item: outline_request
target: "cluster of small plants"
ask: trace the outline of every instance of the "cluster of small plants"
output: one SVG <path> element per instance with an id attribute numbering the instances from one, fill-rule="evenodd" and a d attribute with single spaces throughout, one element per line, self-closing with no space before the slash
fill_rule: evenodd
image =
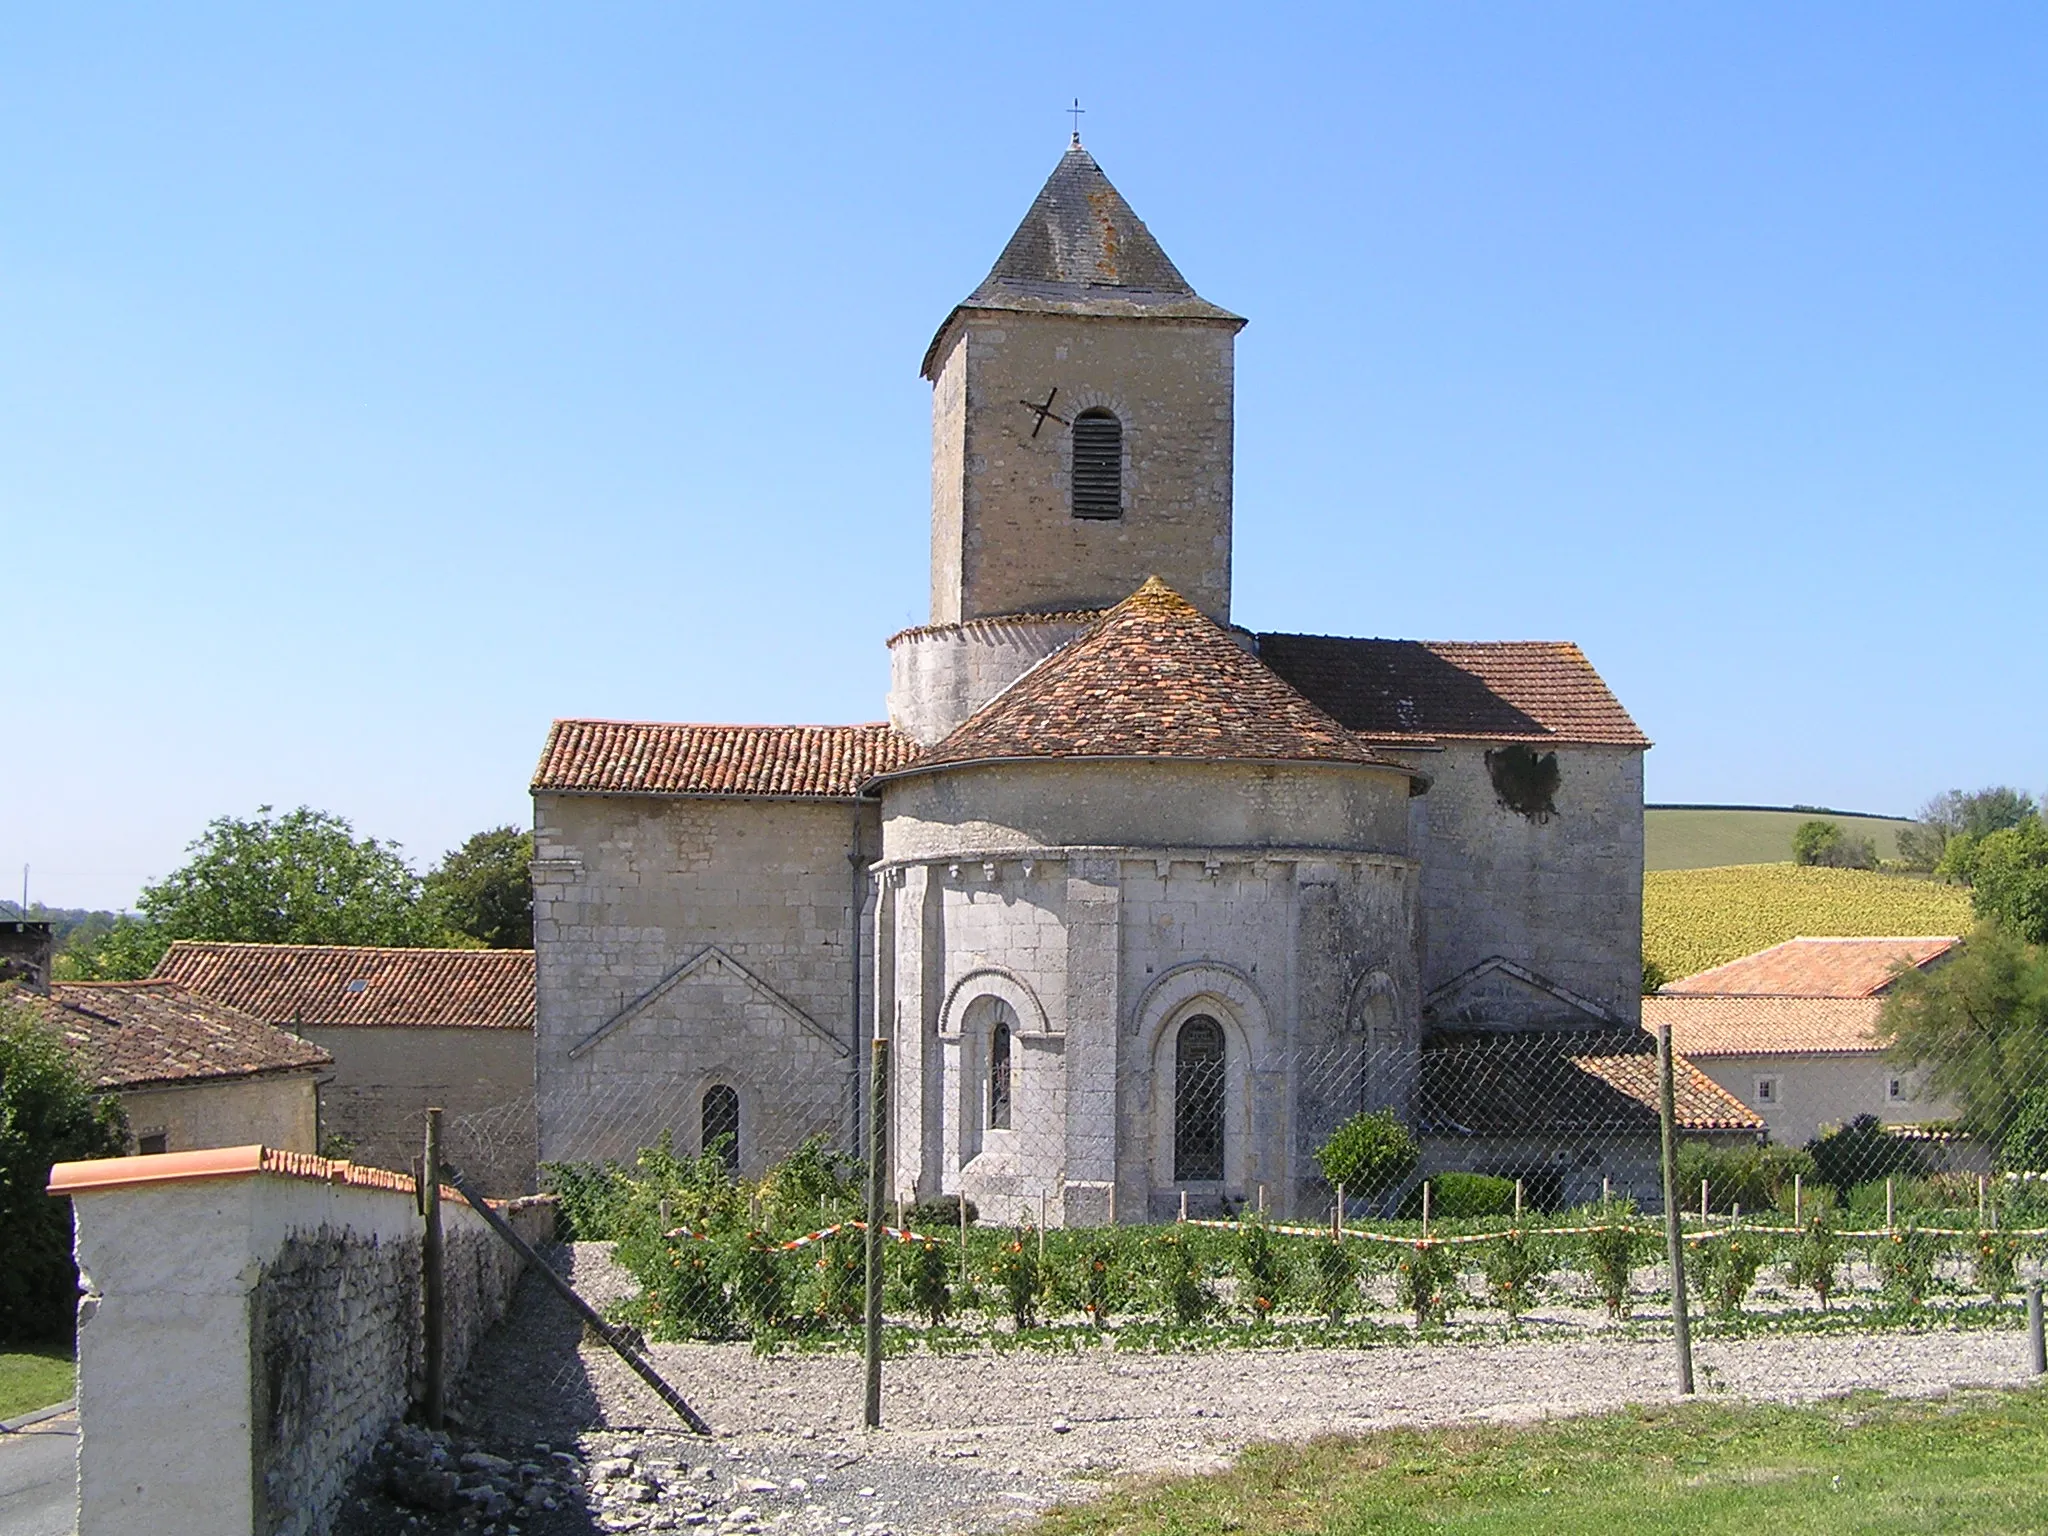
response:
<path id="1" fill-rule="evenodd" d="M 1612 1319 L 1623 1321 L 1662 1268 L 1662 1220 L 1622 1198 L 1560 1213 L 1515 1212 L 1513 1182 L 1464 1174 L 1433 1181 L 1432 1222 L 1426 1230 L 1407 1205 L 1371 1229 L 1401 1242 L 1319 1237 L 1252 1218 L 1239 1223 L 1037 1230 L 1020 1209 L 1015 1224 L 985 1221 L 969 1202 L 965 1230 L 952 1197 L 910 1208 L 904 1220 L 924 1240 L 886 1243 L 884 1305 L 892 1330 L 988 1340 L 1062 1329 L 1081 1338 L 1110 1329 L 1124 1342 L 1153 1338 L 1357 1337 L 1359 1329 L 1380 1333 L 1388 1294 L 1418 1332 L 1441 1330 L 1475 1309 L 1494 1309 L 1513 1326 L 1549 1298 L 1592 1296 Z M 609 1240 L 642 1289 L 622 1315 L 656 1339 L 846 1339 L 862 1318 L 866 1253 L 857 1165 L 812 1141 L 754 1183 L 732 1177 L 719 1151 L 685 1159 L 663 1142 L 627 1165 L 550 1167 L 566 1237 Z M 1775 1176 L 1788 1165 L 1767 1155 L 1713 1170 L 1757 1203 L 1687 1227 L 1688 1287 L 1711 1319 L 1737 1321 L 1767 1275 L 1828 1312 L 1848 1290 L 1851 1264 L 1863 1264 L 1880 1312 L 1919 1308 L 1934 1294 L 2007 1298 L 2014 1290 L 2027 1243 L 2005 1229 L 2048 1217 L 2025 1192 L 2001 1209 L 2002 1224 L 1979 1224 L 1975 1180 L 1948 1176 L 1802 1188 L 1799 1224 L 1783 1206 Z"/>

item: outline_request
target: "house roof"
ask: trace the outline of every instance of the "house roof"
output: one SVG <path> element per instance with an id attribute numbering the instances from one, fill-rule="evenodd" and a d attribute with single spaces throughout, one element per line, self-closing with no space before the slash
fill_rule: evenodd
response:
<path id="1" fill-rule="evenodd" d="M 722 796 L 739 798 L 852 799 L 867 780 L 908 763 L 919 751 L 918 743 L 885 725 L 795 726 L 642 723 L 568 719 L 553 724 L 530 787 L 536 793 Z"/>
<path id="2" fill-rule="evenodd" d="M 964 763 L 1042 758 L 1146 758 L 1224 761 L 1311 761 L 1400 768 L 1296 692 L 1237 643 L 1233 636 L 1155 577 L 1101 617 L 1092 629 L 1040 662 L 919 758 L 897 770 L 905 774 Z"/>
<path id="3" fill-rule="evenodd" d="M 1899 964 L 1922 969 L 1946 957 L 1962 942 L 1957 936 L 1912 936 L 1908 937 L 1796 938 L 1666 985 L 1659 990 L 1665 995 L 1761 996 L 1847 999 L 1880 996 L 1895 982 Z"/>
<path id="4" fill-rule="evenodd" d="M 249 1013 L 161 979 L 135 981 L 55 984 L 47 997 L 25 993 L 19 998 L 62 1033 L 68 1050 L 97 1090 L 122 1090 L 313 1070 L 333 1064 L 330 1053 Z"/>
<path id="5" fill-rule="evenodd" d="M 1880 1027 L 1881 997 L 1841 998 L 1777 997 L 1657 994 L 1642 999 L 1642 1027 L 1653 1035 L 1663 1022 L 1671 1025 L 1675 1048 L 1686 1056 L 1701 1057 L 1872 1053 L 1883 1049 Z"/>
<path id="6" fill-rule="evenodd" d="M 1575 643 L 1557 641 L 1433 642 L 1261 633 L 1257 638 L 1259 659 L 1346 728 L 1375 739 L 1452 738 L 1647 747 L 1649 742 Z"/>
<path id="7" fill-rule="evenodd" d="M 947 318 L 926 354 L 920 373 L 929 379 L 935 372 L 939 343 L 960 311 L 970 309 L 1031 310 L 1103 316 L 1151 316 L 1221 322 L 1241 327 L 1243 319 L 1199 297 L 1088 152 L 1076 141 L 1066 150 L 982 284 Z"/>
<path id="8" fill-rule="evenodd" d="M 532 1030 L 535 1017 L 534 953 L 530 950 L 466 950 L 177 941 L 159 964 L 156 975 L 271 1022 L 294 1027 L 422 1027 Z"/>
<path id="9" fill-rule="evenodd" d="M 1441 1136 L 1656 1135 L 1659 1129 L 1657 1059 L 1650 1037 L 1637 1030 L 1549 1031 L 1445 1031 L 1428 1037 L 1422 1053 L 1417 1108 L 1423 1130 Z M 1679 1128 L 1693 1132 L 1765 1130 L 1765 1121 L 1681 1057 L 1674 1065 L 1675 1106 Z"/>

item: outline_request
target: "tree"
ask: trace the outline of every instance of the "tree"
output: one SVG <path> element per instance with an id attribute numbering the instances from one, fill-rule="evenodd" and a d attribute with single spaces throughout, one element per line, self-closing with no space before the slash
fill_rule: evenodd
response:
<path id="1" fill-rule="evenodd" d="M 477 833 L 446 856 L 424 881 L 424 897 L 436 921 L 443 927 L 493 948 L 531 948 L 533 941 L 533 902 L 530 867 L 533 856 L 533 836 L 508 825 Z"/>
<path id="2" fill-rule="evenodd" d="M 1979 919 L 1995 922 L 2029 944 L 2048 944 L 2048 830 L 2039 816 L 2032 816 L 2014 826 L 1988 834 L 1975 845 L 1970 867 L 1973 909 Z"/>
<path id="3" fill-rule="evenodd" d="M 1375 1196 L 1386 1192 L 1411 1173 L 1419 1161 L 1419 1148 L 1411 1133 L 1390 1110 L 1356 1114 L 1337 1128 L 1315 1155 L 1324 1177 L 1332 1187 L 1342 1186 L 1348 1195 Z"/>
<path id="4" fill-rule="evenodd" d="M 1841 1204 L 1847 1206 L 1852 1188 L 1860 1183 L 1897 1176 L 1918 1176 L 1924 1169 L 1924 1159 L 1915 1145 L 1886 1133 L 1875 1115 L 1862 1114 L 1840 1127 L 1808 1143 L 1806 1151 L 1811 1160 L 1815 1178 L 1833 1188 Z"/>
<path id="5" fill-rule="evenodd" d="M 1930 971 L 1907 969 L 1900 974 L 1885 1001 L 1879 1030 L 1890 1042 L 1889 1057 L 1903 1067 L 1928 1069 L 1927 1087 L 1935 1094 L 1956 1099 L 1964 1126 L 1987 1145 L 2002 1145 L 2015 1121 L 2028 1091 L 2048 1084 L 2048 954 L 1993 923 L 1980 923 L 1955 958 Z"/>
<path id="6" fill-rule="evenodd" d="M 1868 837 L 1857 838 L 1846 835 L 1838 823 L 1824 820 L 1808 820 L 1795 829 L 1792 842 L 1795 863 L 1800 865 L 1839 868 L 1874 869 L 1878 863 L 1874 842 Z"/>
<path id="7" fill-rule="evenodd" d="M 1972 793 L 1951 789 L 1933 798 L 1922 809 L 1915 825 L 1901 830 L 1897 839 L 1900 860 L 1913 867 L 1946 874 L 1941 867 L 1953 841 L 1961 837 L 1976 840 L 2016 825 L 2039 810 L 2032 796 L 2009 786 L 1994 786 Z"/>
<path id="8" fill-rule="evenodd" d="M 121 1155 L 128 1133 L 115 1099 L 97 1101 L 60 1044 L 59 1037 L 33 1007 L 0 988 L 0 1233 L 6 1233 L 6 1261 L 0 1264 L 0 1340 L 20 1343 L 68 1339 L 75 1325 L 77 1274 L 72 1255 L 70 1204 L 46 1194 L 50 1170 L 55 1162 Z"/>

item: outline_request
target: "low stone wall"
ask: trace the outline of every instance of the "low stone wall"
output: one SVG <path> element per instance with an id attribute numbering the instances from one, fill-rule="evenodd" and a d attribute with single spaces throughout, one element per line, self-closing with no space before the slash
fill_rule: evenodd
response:
<path id="1" fill-rule="evenodd" d="M 351 1473 L 420 1392 L 423 1379 L 421 1291 L 422 1222 L 410 1176 L 257 1147 L 58 1165 L 50 1187 L 73 1198 L 82 1284 L 79 1338 L 80 1536 L 148 1529 L 163 1536 L 314 1536 L 325 1529 Z M 443 1199 L 446 1376 L 454 1381 L 485 1331 L 503 1315 L 519 1276 L 519 1257 L 449 1190 Z M 552 1202 L 541 1197 L 499 1207 L 529 1241 L 545 1241 L 553 1226 Z"/>

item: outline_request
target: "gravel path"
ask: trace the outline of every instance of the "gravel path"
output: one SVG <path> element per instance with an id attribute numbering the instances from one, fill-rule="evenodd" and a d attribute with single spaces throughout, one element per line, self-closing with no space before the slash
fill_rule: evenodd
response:
<path id="1" fill-rule="evenodd" d="M 1669 1339 L 1604 1337 L 1361 1349 L 1218 1350 L 1188 1354 L 988 1352 L 892 1359 L 885 1370 L 882 1432 L 860 1430 L 861 1362 L 847 1355 L 755 1355 L 747 1345 L 654 1345 L 651 1357 L 719 1432 L 713 1443 L 674 1433 L 670 1413 L 600 1344 L 584 1339 L 568 1310 L 530 1281 L 513 1320 L 488 1343 L 463 1410 L 469 1432 L 484 1443 L 576 1445 L 591 1462 L 626 1456 L 654 1469 L 641 1492 L 591 1498 L 588 1522 L 562 1529 L 860 1530 L 918 1536 L 997 1529 L 1055 1501 L 1085 1498 L 1116 1475 L 1218 1468 L 1251 1441 L 1471 1421 L 1518 1422 L 1670 1398 Z M 2013 1330 L 1706 1340 L 1695 1348 L 1703 1392 L 1753 1399 L 1799 1402 L 1861 1388 L 1929 1396 L 1962 1387 L 2025 1384 L 2025 1336 Z M 584 1247 L 573 1258 L 578 1289 L 595 1299 L 618 1294 L 623 1280 L 601 1250 Z"/>

